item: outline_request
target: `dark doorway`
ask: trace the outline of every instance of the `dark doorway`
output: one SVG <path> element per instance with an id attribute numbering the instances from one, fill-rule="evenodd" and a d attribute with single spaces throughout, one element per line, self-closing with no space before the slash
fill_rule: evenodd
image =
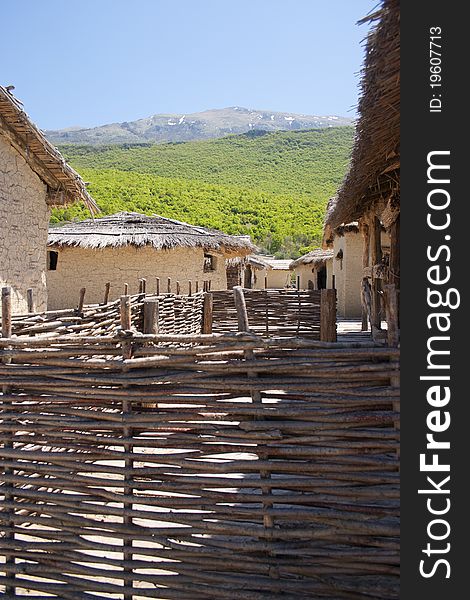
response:
<path id="1" fill-rule="evenodd" d="M 252 289 L 252 269 L 251 265 L 247 265 L 247 266 L 244 272 L 244 287 L 248 289 Z"/>
<path id="2" fill-rule="evenodd" d="M 317 274 L 317 286 L 319 290 L 324 289 L 326 288 L 327 284 L 327 273 L 326 266 L 322 266 L 318 271 Z"/>

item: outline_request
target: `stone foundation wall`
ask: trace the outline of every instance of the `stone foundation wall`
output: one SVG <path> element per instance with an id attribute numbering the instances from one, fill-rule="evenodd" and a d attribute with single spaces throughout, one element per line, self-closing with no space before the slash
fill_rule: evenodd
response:
<path id="1" fill-rule="evenodd" d="M 12 287 L 13 313 L 18 314 L 27 313 L 27 290 L 32 287 L 34 301 L 36 310 L 45 310 L 47 302 L 46 279 L 46 250 L 50 210 L 46 203 L 46 186 L 31 169 L 21 155 L 0 135 L 0 287 L 7 286 Z"/>
<path id="2" fill-rule="evenodd" d="M 147 278 L 147 293 L 154 293 L 156 289 L 156 277 L 161 279 L 161 292 L 166 292 L 168 276 L 172 281 L 172 291 L 176 292 L 176 281 L 180 281 L 181 293 L 188 293 L 188 281 L 192 282 L 194 293 L 196 280 L 201 290 L 203 281 L 211 281 L 211 290 L 227 290 L 227 282 L 224 256 L 215 257 L 215 271 L 203 272 L 204 260 L 204 251 L 200 248 L 177 248 L 169 250 L 156 250 L 148 246 L 141 248 L 128 246 L 121 248 L 87 249 L 67 247 L 58 250 L 57 270 L 47 270 L 48 302 L 48 310 L 77 307 L 81 287 L 86 287 L 85 304 L 102 303 L 106 283 L 110 282 L 110 300 L 116 299 L 124 294 L 124 284 L 129 283 L 129 294 L 139 293 L 139 278 Z"/>

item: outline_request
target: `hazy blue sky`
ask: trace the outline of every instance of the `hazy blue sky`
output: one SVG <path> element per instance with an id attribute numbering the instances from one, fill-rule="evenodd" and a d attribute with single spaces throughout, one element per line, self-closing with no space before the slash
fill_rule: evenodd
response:
<path id="1" fill-rule="evenodd" d="M 128 121 L 162 112 L 188 113 L 211 108 L 238 106 L 313 114 L 334 114 L 354 117 L 358 91 L 358 75 L 363 59 L 361 40 L 365 37 L 368 25 L 357 26 L 355 22 L 376 8 L 377 0 L 1 0 L 0 84 L 15 84 L 15 94 L 24 102 L 26 110 L 42 129 L 59 128 L 73 125 L 90 126 L 117 121 Z"/>

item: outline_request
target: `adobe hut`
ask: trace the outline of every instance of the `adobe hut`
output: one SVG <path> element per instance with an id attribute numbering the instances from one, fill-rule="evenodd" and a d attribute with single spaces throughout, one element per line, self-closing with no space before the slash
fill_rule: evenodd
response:
<path id="1" fill-rule="evenodd" d="M 110 283 L 110 300 L 123 295 L 125 283 L 129 284 L 129 293 L 137 293 L 139 289 L 139 279 L 146 278 L 148 291 L 156 291 L 156 277 L 160 278 L 163 293 L 167 291 L 167 278 L 172 280 L 172 291 L 176 292 L 176 281 L 180 282 L 180 293 L 188 293 L 190 281 L 194 292 L 197 281 L 201 289 L 204 281 L 210 282 L 211 290 L 227 289 L 225 258 L 247 255 L 255 249 L 248 239 L 158 216 L 147 216 L 139 213 L 121 212 L 114 215 L 51 227 L 49 231 L 47 284 L 49 297 L 48 308 L 52 310 L 71 307 L 77 304 L 81 288 L 86 287 L 86 303 L 102 303 L 106 283 Z"/>
<path id="2" fill-rule="evenodd" d="M 367 327 L 367 316 L 369 316 L 374 336 L 380 329 L 383 313 L 384 290 L 392 300 L 386 302 L 389 309 L 388 327 L 397 330 L 396 295 L 400 286 L 400 264 L 399 241 L 400 219 L 400 185 L 399 181 L 400 157 L 400 21 L 399 0 L 384 0 L 380 10 L 366 19 L 378 21 L 367 38 L 366 55 L 361 84 L 362 92 L 359 104 L 359 118 L 357 123 L 356 136 L 349 170 L 337 194 L 337 198 L 327 216 L 324 233 L 325 244 L 333 242 L 347 224 L 355 222 L 362 239 L 360 251 L 361 261 L 363 312 L 363 328 Z M 383 246 L 383 228 L 390 236 L 390 251 L 387 259 Z"/>
<path id="3" fill-rule="evenodd" d="M 309 289 L 316 290 L 334 287 L 333 272 L 333 250 L 328 250 L 316 249 L 290 262 L 290 269 L 294 271 L 296 284 L 297 289 Z"/>
<path id="4" fill-rule="evenodd" d="M 279 289 L 291 287 L 292 272 L 290 270 L 291 259 L 277 259 L 272 256 L 256 255 L 250 255 L 247 259 L 245 275 L 245 287 L 253 289 Z"/>
<path id="5" fill-rule="evenodd" d="M 339 317 L 354 319 L 361 318 L 363 307 L 362 281 L 364 277 L 363 268 L 363 238 L 360 231 L 360 227 L 357 220 L 337 227 L 334 231 L 330 230 L 323 240 L 324 247 L 331 252 L 333 258 L 330 264 L 331 272 L 331 286 L 337 290 L 337 313 Z M 382 263 L 387 263 L 390 251 L 390 234 L 381 226 Z M 326 232 L 328 225 L 328 219 L 335 207 L 337 199 L 333 198 L 329 201 L 325 227 Z"/>
<path id="6" fill-rule="evenodd" d="M 45 310 L 47 302 L 46 279 L 46 249 L 51 207 L 69 204 L 82 200 L 92 212 L 98 208 L 88 193 L 80 176 L 67 164 L 57 149 L 53 147 L 26 114 L 21 103 L 11 94 L 9 89 L 0 86 L 0 287 L 7 286 L 12 288 L 12 309 L 14 313 L 26 313 L 28 309 L 28 289 L 37 311 Z"/>

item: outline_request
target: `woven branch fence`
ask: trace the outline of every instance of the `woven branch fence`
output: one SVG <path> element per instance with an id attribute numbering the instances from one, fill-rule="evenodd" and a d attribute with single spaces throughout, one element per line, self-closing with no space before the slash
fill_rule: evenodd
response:
<path id="1" fill-rule="evenodd" d="M 251 330 L 259 335 L 276 337 L 281 336 L 292 336 L 309 337 L 313 339 L 320 339 L 321 295 L 320 291 L 285 289 L 243 289 Z M 232 290 L 225 291 L 214 291 L 213 331 L 223 333 L 237 330 L 237 315 Z"/>
<path id="2" fill-rule="evenodd" d="M 59 336 L 59 335 L 74 334 L 82 336 L 95 336 L 112 334 L 116 332 L 120 326 L 120 299 L 108 303 L 99 305 L 87 305 L 74 309 L 67 309 L 22 315 L 12 317 L 12 333 L 17 336 L 33 336 L 43 334 Z M 204 291 L 191 295 L 163 294 L 159 296 L 140 294 L 130 296 L 132 315 L 132 327 L 139 331 L 143 331 L 144 323 L 144 302 L 150 300 L 158 301 L 158 332 L 164 334 L 197 334 L 202 332 L 202 326 L 204 298 Z"/>
<path id="3" fill-rule="evenodd" d="M 46 338 L 0 338 L 0 367 L 1 493 L 0 582 L 6 597 L 78 599 L 117 598 L 127 600 L 145 598 L 189 600 L 207 599 L 254 600 L 312 598 L 398 600 L 399 564 L 398 349 L 325 343 L 303 339 L 266 339 L 250 334 L 178 336 L 124 334 L 120 335 Z"/>

